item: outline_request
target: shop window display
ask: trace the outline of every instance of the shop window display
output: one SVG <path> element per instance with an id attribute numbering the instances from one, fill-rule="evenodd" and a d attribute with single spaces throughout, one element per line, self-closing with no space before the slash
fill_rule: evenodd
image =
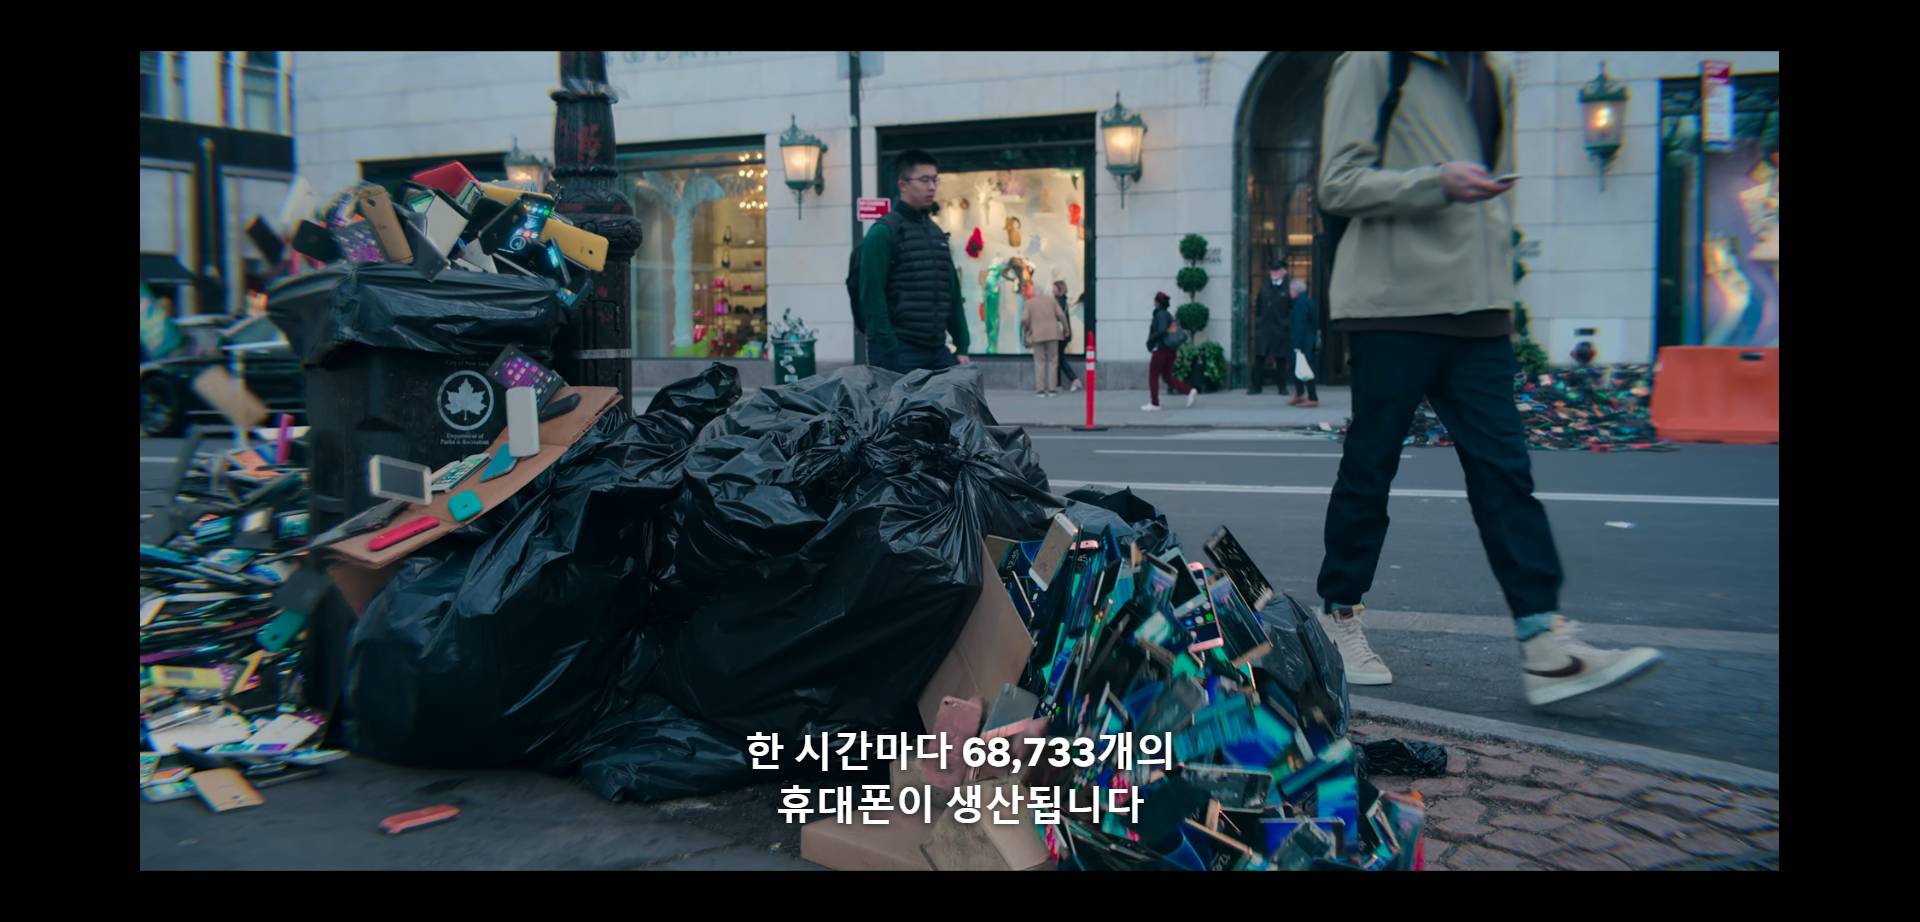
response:
<path id="1" fill-rule="evenodd" d="M 1020 334 L 1028 300 L 1051 297 L 1054 280 L 1065 281 L 1068 287 L 1068 311 L 1074 331 L 1066 352 L 1077 355 L 1084 353 L 1085 230 L 1083 223 L 1086 178 L 1083 170 L 1046 168 L 943 173 L 936 222 L 947 232 L 955 264 L 959 269 L 973 354 L 1029 354 Z"/>
<path id="2" fill-rule="evenodd" d="M 636 354 L 642 357 L 751 358 L 763 356 L 767 331 L 766 220 L 768 170 L 761 150 L 623 155 L 622 168 L 633 194 L 636 214 L 648 231 L 631 266 Z"/>

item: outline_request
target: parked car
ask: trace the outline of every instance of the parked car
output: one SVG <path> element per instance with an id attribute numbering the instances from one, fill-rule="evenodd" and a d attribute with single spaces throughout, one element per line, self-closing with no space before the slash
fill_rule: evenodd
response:
<path id="1" fill-rule="evenodd" d="M 141 365 L 141 432 L 156 437 L 178 435 L 192 422 L 224 422 L 219 413 L 196 394 L 191 383 L 206 369 L 213 366 L 232 367 L 237 355 L 246 387 L 276 414 L 291 413 L 304 417 L 305 384 L 302 368 L 289 343 L 274 324 L 265 317 L 248 317 L 223 331 L 212 349 L 191 350 Z"/>

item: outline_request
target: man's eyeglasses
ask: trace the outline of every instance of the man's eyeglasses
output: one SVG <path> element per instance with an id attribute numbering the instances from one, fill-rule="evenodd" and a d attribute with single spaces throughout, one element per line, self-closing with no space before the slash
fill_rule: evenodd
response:
<path id="1" fill-rule="evenodd" d="M 932 187 L 938 187 L 941 181 L 941 177 L 937 175 L 925 175 L 927 176 L 911 177 L 909 181 Z"/>

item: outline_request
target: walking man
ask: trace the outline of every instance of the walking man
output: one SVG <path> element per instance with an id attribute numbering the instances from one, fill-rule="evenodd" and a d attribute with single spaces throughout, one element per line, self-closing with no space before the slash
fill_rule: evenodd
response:
<path id="1" fill-rule="evenodd" d="M 859 256 L 859 307 L 865 318 L 869 364 L 902 373 L 920 369 L 941 369 L 968 362 L 969 335 L 965 321 L 960 282 L 945 231 L 932 220 L 940 180 L 937 160 L 922 150 L 908 150 L 895 160 L 897 193 L 887 218 L 875 223 L 862 241 Z M 946 346 L 950 334 L 956 351 Z"/>
<path id="2" fill-rule="evenodd" d="M 1513 616 L 1522 654 L 1526 698 L 1537 706 L 1607 687 L 1641 674 L 1661 658 L 1655 649 L 1604 650 L 1581 643 L 1559 610 L 1562 570 L 1544 508 L 1535 496 L 1525 434 L 1512 397 L 1516 363 L 1511 341 L 1514 294 L 1511 245 L 1514 105 L 1513 78 L 1507 61 L 1493 52 L 1346 52 L 1335 63 L 1327 90 L 1319 181 L 1321 208 L 1352 219 L 1335 253 L 1330 316 L 1351 344 L 1353 418 L 1327 512 L 1318 589 L 1324 603 L 1321 623 L 1336 641 L 1352 685 L 1389 685 L 1393 673 L 1370 647 L 1361 628 L 1362 598 L 1371 587 L 1389 523 L 1388 498 L 1413 410 L 1425 397 L 1453 436 L 1482 544 Z"/>

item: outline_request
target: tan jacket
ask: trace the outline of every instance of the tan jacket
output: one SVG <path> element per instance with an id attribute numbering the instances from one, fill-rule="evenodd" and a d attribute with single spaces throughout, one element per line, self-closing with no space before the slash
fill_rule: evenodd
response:
<path id="1" fill-rule="evenodd" d="M 1067 338 L 1068 320 L 1056 299 L 1049 294 L 1026 301 L 1025 316 L 1022 323 L 1025 339 L 1029 345 L 1056 342 Z"/>
<path id="2" fill-rule="evenodd" d="M 1371 168 L 1378 154 L 1372 139 L 1379 108 L 1389 89 L 1388 52 L 1346 52 L 1336 61 L 1328 84 L 1323 123 L 1320 207 L 1352 218 L 1336 253 L 1330 287 L 1330 316 L 1335 319 L 1411 316 L 1512 308 L 1515 299 L 1511 249 L 1515 189 L 1484 203 L 1449 203 L 1442 187 L 1440 165 L 1452 161 L 1483 162 L 1478 132 L 1466 100 L 1438 52 L 1415 52 L 1399 104 L 1389 125 L 1381 168 Z M 1496 51 L 1485 55 L 1500 97 L 1501 139 L 1492 175 L 1512 174 L 1515 99 L 1511 63 Z"/>

